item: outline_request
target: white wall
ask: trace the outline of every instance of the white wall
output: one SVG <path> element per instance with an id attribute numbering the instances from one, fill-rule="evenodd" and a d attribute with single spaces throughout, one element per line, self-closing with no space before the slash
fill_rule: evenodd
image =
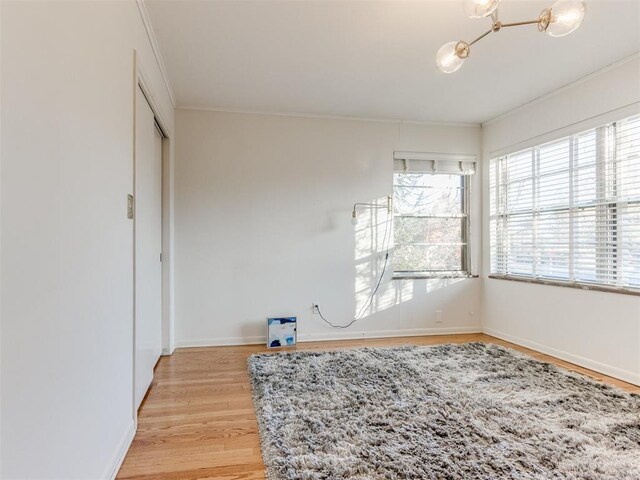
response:
<path id="1" fill-rule="evenodd" d="M 135 0 L 99 2 L 64 1 L 48 2 L 2 2 L 2 116 L 1 243 L 2 321 L 1 354 L 2 478 L 95 479 L 109 477 L 133 432 L 132 401 L 132 222 L 126 218 L 126 194 L 133 190 L 133 52 L 137 48 L 144 72 L 173 131 L 173 109 L 157 66 Z"/>
<path id="2" fill-rule="evenodd" d="M 483 283 L 483 330 L 488 333 L 617 377 L 640 384 L 640 297 L 548 286 L 526 284 L 487 278 L 489 271 L 489 231 L 485 228 L 483 251 L 484 278 Z M 483 208 L 484 225 L 488 225 L 489 198 L 488 193 L 488 161 L 499 152 L 503 153 L 582 130 L 640 112 L 640 58 L 635 57 L 483 126 L 483 155 L 484 169 Z"/>
<path id="3" fill-rule="evenodd" d="M 311 303 L 319 303 L 324 315 L 337 324 L 351 320 L 377 278 L 382 255 L 372 257 L 372 251 L 381 250 L 382 240 L 373 241 L 370 213 L 364 208 L 357 228 L 350 225 L 352 204 L 377 200 L 391 193 L 393 150 L 403 150 L 480 154 L 480 127 L 450 127 L 349 120 L 180 110 L 176 110 L 176 226 L 175 230 L 176 338 L 177 346 L 258 342 L 264 341 L 266 316 L 298 316 L 300 339 L 399 335 L 480 330 L 480 279 L 451 282 L 415 280 L 390 280 L 391 264 L 378 294 L 373 312 L 347 330 L 333 330 L 312 314 Z M 443 310 L 443 325 L 434 324 L 434 310 Z M 478 200 L 473 221 L 477 234 L 480 216 Z M 476 265 L 479 261 L 479 244 L 475 244 Z M 384 225 L 384 212 L 379 212 L 378 220 Z M 377 231 L 381 238 L 384 228 L 380 224 Z M 478 184 L 473 185 L 479 200 Z"/>
<path id="4" fill-rule="evenodd" d="M 1 112 L 3 111 L 2 104 L 2 50 L 2 22 L 3 2 L 0 2 L 0 272 L 2 271 L 2 204 L 2 129 L 2 116 Z M 1 380 L 2 364 L 2 283 L 2 276 L 0 273 L 0 432 L 2 431 L 2 384 Z M 2 477 L 2 436 L 0 433 L 0 478 Z"/>

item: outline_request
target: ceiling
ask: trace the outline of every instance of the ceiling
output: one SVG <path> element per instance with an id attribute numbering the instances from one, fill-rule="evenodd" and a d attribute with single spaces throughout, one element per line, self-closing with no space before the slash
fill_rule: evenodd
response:
<path id="1" fill-rule="evenodd" d="M 553 38 L 538 32 L 535 25 L 506 29 L 491 35 L 472 47 L 471 55 L 459 71 L 452 74 L 441 73 L 435 66 L 435 53 L 444 42 L 463 39 L 470 41 L 491 27 L 488 19 L 467 19 L 461 1 L 381 1 L 319 0 L 305 1 L 145 0 L 147 9 L 178 105 L 225 109 L 439 122 L 481 123 L 640 51 L 640 0 L 587 0 L 587 14 L 580 29 L 567 37 Z M 499 12 L 503 22 L 535 19 L 552 1 L 503 0 Z"/>

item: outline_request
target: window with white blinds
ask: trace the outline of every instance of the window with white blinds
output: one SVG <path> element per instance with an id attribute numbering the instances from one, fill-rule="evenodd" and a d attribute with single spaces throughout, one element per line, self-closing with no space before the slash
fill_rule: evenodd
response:
<path id="1" fill-rule="evenodd" d="M 491 272 L 492 276 L 519 277 L 588 285 L 599 285 L 614 289 L 640 289 L 640 114 L 577 134 L 504 156 L 492 159 L 490 170 L 490 234 Z"/>

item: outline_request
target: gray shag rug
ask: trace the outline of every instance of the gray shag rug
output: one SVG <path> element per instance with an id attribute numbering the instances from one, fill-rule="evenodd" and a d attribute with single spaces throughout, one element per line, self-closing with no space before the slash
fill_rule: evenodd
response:
<path id="1" fill-rule="evenodd" d="M 323 352 L 301 352 L 253 355 L 248 361 L 268 480 L 404 479 L 472 480 L 517 479 L 640 480 L 640 396 L 629 394 L 502 347 L 480 343 L 428 347 L 372 348 Z"/>

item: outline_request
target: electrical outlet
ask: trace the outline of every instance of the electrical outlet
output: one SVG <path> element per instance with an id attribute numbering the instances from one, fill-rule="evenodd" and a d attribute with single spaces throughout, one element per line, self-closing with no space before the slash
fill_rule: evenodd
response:
<path id="1" fill-rule="evenodd" d="M 435 323 L 437 324 L 441 324 L 443 323 L 442 312 L 441 310 L 436 310 L 435 313 Z"/>

